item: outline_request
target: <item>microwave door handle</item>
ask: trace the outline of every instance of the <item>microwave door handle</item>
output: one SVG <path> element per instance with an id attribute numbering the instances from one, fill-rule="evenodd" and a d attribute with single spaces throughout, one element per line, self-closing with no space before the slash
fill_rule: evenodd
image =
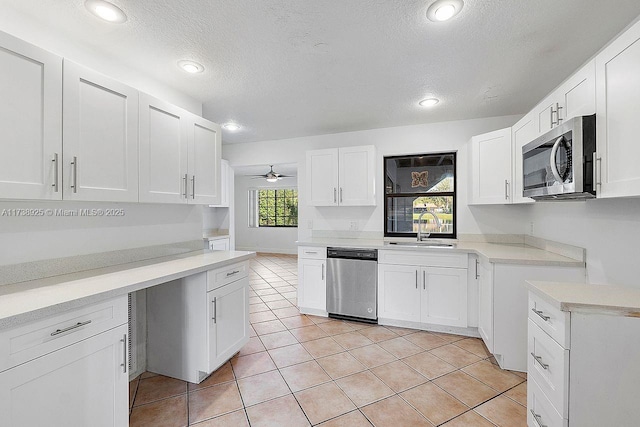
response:
<path id="1" fill-rule="evenodd" d="M 563 183 L 563 180 L 558 171 L 556 163 L 556 157 L 557 151 L 559 147 L 562 142 L 564 137 L 560 136 L 555 142 L 552 148 L 550 156 L 550 164 L 552 173 L 554 177 L 559 183 Z"/>

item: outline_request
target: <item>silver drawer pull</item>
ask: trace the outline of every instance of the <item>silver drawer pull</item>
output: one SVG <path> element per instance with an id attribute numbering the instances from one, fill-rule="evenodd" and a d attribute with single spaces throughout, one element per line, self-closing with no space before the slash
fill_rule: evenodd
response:
<path id="1" fill-rule="evenodd" d="M 212 303 L 213 310 L 213 314 L 212 319 L 215 325 L 217 322 L 217 297 L 214 297 Z"/>
<path id="2" fill-rule="evenodd" d="M 305 251 L 305 254 L 318 254 L 318 252 L 316 251 Z"/>
<path id="3" fill-rule="evenodd" d="M 532 355 L 534 359 L 543 369 L 547 370 L 549 366 L 549 365 L 542 362 L 542 357 L 535 355 L 532 351 L 530 354 Z"/>
<path id="4" fill-rule="evenodd" d="M 534 419 L 539 427 L 546 427 L 548 426 L 544 424 L 543 425 L 541 421 L 542 417 L 538 414 L 535 413 L 533 409 L 530 409 L 531 414 L 533 415 Z"/>
<path id="5" fill-rule="evenodd" d="M 123 373 L 127 372 L 128 361 L 127 356 L 127 345 L 128 343 L 126 334 L 124 334 L 123 339 L 119 340 L 123 343 L 123 363 L 120 365 L 123 369 Z"/>
<path id="6" fill-rule="evenodd" d="M 549 321 L 550 319 L 550 317 L 545 315 L 543 311 L 536 310 L 535 308 L 530 309 L 537 315 L 545 321 Z"/>
<path id="7" fill-rule="evenodd" d="M 50 334 L 51 336 L 55 336 L 62 333 L 90 324 L 93 321 L 89 320 L 84 322 L 79 322 L 74 325 L 68 327 L 63 329 L 58 329 Z"/>
<path id="8" fill-rule="evenodd" d="M 241 271 L 236 270 L 232 272 L 226 274 L 227 277 L 234 275 L 240 272 Z"/>

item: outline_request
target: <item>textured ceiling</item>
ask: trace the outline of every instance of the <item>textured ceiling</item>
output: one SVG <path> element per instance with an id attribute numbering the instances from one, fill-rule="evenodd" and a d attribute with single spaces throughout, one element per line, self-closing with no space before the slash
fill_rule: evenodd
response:
<path id="1" fill-rule="evenodd" d="M 640 1 L 544 0 L 494 1 L 466 0 L 463 12 L 447 23 L 432 23 L 424 17 L 429 0 L 112 0 L 126 12 L 130 20 L 120 26 L 100 22 L 86 11 L 83 0 L 0 0 L 4 18 L 37 26 L 120 61 L 203 102 L 205 117 L 217 122 L 236 121 L 243 127 L 238 133 L 223 132 L 224 143 L 257 141 L 422 123 L 524 113 L 640 14 Z M 175 66 L 179 59 L 195 59 L 206 66 L 205 74 L 187 75 Z M 442 99 L 434 109 L 420 109 L 416 103 L 429 95 Z"/>

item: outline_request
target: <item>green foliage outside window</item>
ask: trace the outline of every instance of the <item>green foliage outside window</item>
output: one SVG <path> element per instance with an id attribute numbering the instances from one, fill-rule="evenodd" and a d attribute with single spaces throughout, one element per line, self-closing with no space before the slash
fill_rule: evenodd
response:
<path id="1" fill-rule="evenodd" d="M 262 189 L 258 191 L 258 214 L 259 218 L 258 227 L 297 227 L 298 223 L 298 197 L 297 190 L 293 189 Z"/>

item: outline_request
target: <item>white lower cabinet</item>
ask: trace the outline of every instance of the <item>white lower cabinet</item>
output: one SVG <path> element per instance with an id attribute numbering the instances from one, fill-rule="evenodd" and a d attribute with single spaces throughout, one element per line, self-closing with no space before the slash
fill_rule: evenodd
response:
<path id="1" fill-rule="evenodd" d="M 174 281 L 152 287 L 147 290 L 147 370 L 193 383 L 199 383 L 236 353 L 249 339 L 248 328 L 249 324 L 248 265 L 244 262 L 210 271 L 196 274 Z"/>
<path id="2" fill-rule="evenodd" d="M 103 303 L 58 315 L 23 326 L 0 332 L 0 339 L 3 350 L 1 356 L 3 368 L 10 367 L 0 373 L 0 425 L 16 427 L 47 426 L 107 426 L 118 427 L 128 425 L 129 410 L 126 305 L 128 299 L 124 296 L 107 305 Z M 120 323 L 114 328 L 113 323 Z M 34 354 L 42 354 L 34 358 Z"/>
<path id="3" fill-rule="evenodd" d="M 389 319 L 412 322 L 420 322 L 421 314 L 420 309 L 421 305 L 421 301 L 418 293 L 421 286 L 419 276 L 420 267 L 412 266 L 379 264 L 378 269 L 378 317 L 384 319 Z"/>
<path id="4" fill-rule="evenodd" d="M 229 237 L 224 239 L 218 239 L 209 241 L 209 249 L 211 250 L 215 250 L 228 251 L 230 246 L 230 241 Z"/>
<path id="5" fill-rule="evenodd" d="M 478 313 L 478 331 L 486 346 L 489 352 L 494 353 L 493 336 L 493 272 L 492 263 L 476 261 L 477 276 L 478 282 L 478 300 L 479 304 Z"/>
<path id="6" fill-rule="evenodd" d="M 327 316 L 326 305 L 326 248 L 316 247 L 300 247 L 298 258 L 298 305 L 302 313 L 323 316 Z"/>

